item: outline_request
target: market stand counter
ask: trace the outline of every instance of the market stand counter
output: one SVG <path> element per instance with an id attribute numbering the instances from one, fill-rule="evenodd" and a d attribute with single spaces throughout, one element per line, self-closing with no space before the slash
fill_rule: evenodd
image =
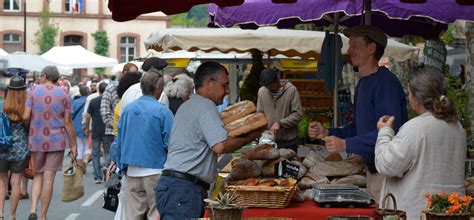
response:
<path id="1" fill-rule="evenodd" d="M 290 218 L 292 219 L 325 220 L 331 216 L 368 216 L 376 219 L 374 214 L 374 210 L 377 210 L 377 206 L 373 205 L 367 208 L 327 208 L 321 207 L 316 203 L 310 200 L 306 200 L 305 202 L 301 203 L 290 203 L 288 207 L 280 209 L 264 208 L 246 208 L 243 212 L 243 218 L 268 217 Z M 209 216 L 206 210 L 205 217 Z"/>

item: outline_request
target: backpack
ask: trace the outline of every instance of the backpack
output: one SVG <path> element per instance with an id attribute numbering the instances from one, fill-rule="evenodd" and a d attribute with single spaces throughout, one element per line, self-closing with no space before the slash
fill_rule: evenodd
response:
<path id="1" fill-rule="evenodd" d="M 7 150 L 13 146 L 12 139 L 12 134 L 10 121 L 7 115 L 3 112 L 1 112 L 0 115 L 0 153 L 6 152 Z"/>

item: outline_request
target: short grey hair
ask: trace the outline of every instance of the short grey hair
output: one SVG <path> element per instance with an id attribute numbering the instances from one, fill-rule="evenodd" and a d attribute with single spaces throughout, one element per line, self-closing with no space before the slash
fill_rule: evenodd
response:
<path id="1" fill-rule="evenodd" d="M 163 88 L 164 84 L 164 81 L 162 76 L 159 71 L 153 68 L 154 69 L 151 69 L 141 78 L 140 83 L 140 87 L 144 95 L 151 95 L 153 96 L 156 90 L 156 86 L 157 84 L 162 86 Z"/>
<path id="2" fill-rule="evenodd" d="M 185 74 L 179 74 L 172 78 L 173 79 L 169 82 L 168 82 L 164 90 L 165 94 L 169 97 L 176 98 L 184 99 L 189 97 L 191 94 L 193 90 L 194 86 L 194 82 L 192 78 Z"/>
<path id="3" fill-rule="evenodd" d="M 54 83 L 56 83 L 59 79 L 60 75 L 56 66 L 47 66 L 43 68 L 41 72 L 42 75 L 45 75 L 46 79 Z"/>

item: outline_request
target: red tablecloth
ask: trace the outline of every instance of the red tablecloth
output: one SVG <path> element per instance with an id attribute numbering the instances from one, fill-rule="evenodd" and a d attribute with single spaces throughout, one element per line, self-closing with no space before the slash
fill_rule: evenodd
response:
<path id="1" fill-rule="evenodd" d="M 327 208 L 319 207 L 318 204 L 310 200 L 306 200 L 305 202 L 301 203 L 296 203 L 290 204 L 287 208 L 281 209 L 259 208 L 248 208 L 244 210 L 243 214 L 243 218 L 264 217 L 282 217 L 296 219 L 326 220 L 330 216 L 369 216 L 375 218 L 373 211 L 377 209 L 376 205 L 368 208 Z M 206 218 L 208 216 L 207 211 L 205 214 Z"/>

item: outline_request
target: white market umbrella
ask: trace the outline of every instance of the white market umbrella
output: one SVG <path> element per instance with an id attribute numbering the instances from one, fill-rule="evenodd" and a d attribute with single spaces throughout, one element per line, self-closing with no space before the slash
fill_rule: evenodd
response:
<path id="1" fill-rule="evenodd" d="M 73 46 L 56 46 L 52 48 L 41 56 L 43 58 L 61 65 L 75 69 L 78 68 L 90 68 L 113 67 L 118 63 L 116 59 L 103 56 L 94 53 L 78 45 Z"/>
<path id="2" fill-rule="evenodd" d="M 0 57 L 0 61 L 6 61 L 6 65 L 5 68 L 19 68 L 31 71 L 40 72 L 44 67 L 49 66 L 56 66 L 61 75 L 72 75 L 72 69 L 47 60 L 38 55 L 33 54 L 29 54 L 22 52 L 15 52 L 6 56 Z"/>
<path id="3" fill-rule="evenodd" d="M 0 49 L 0 57 L 5 56 L 9 55 L 8 54 L 6 51 L 1 48 Z"/>

